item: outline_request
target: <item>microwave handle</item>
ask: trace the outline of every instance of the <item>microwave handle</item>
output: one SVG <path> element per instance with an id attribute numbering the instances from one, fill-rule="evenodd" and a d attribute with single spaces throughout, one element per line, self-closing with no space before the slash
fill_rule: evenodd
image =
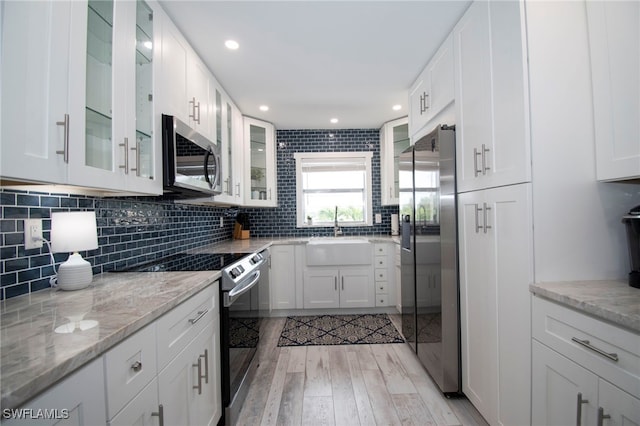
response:
<path id="1" fill-rule="evenodd" d="M 210 179 L 208 173 L 208 168 L 209 158 L 212 154 L 211 149 L 207 150 L 204 159 L 204 177 L 210 188 L 213 188 L 213 184 Z"/>

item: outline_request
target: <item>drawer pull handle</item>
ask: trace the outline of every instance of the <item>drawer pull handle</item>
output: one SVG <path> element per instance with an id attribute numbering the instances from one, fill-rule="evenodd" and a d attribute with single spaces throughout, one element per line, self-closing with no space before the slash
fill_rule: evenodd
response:
<path id="1" fill-rule="evenodd" d="M 142 368 L 142 364 L 140 361 L 136 361 L 131 365 L 131 369 L 135 372 L 139 372 Z"/>
<path id="2" fill-rule="evenodd" d="M 209 372 L 208 364 L 209 366 L 208 357 L 208 351 L 206 348 L 203 355 L 200 355 L 200 358 L 204 358 L 205 371 L 204 376 L 201 377 L 205 379 L 205 383 L 208 384 Z"/>
<path id="3" fill-rule="evenodd" d="M 202 317 L 208 313 L 208 309 L 202 311 L 198 311 L 197 315 L 195 318 L 191 319 L 189 319 L 189 321 L 192 325 L 198 322 Z"/>
<path id="4" fill-rule="evenodd" d="M 202 394 L 202 386 L 201 379 L 203 378 L 202 373 L 202 360 L 199 356 L 197 364 L 192 364 L 193 367 L 197 367 L 198 383 L 198 385 L 194 385 L 193 388 L 198 390 L 198 395 Z"/>
<path id="5" fill-rule="evenodd" d="M 159 426 L 164 426 L 164 415 L 163 406 L 161 403 L 158 407 L 158 412 L 153 412 L 152 411 L 151 416 L 155 416 L 159 417 Z"/>
<path id="6" fill-rule="evenodd" d="M 603 426 L 603 420 L 612 418 L 611 417 L 611 416 L 607 414 L 604 414 L 604 409 L 601 407 L 600 406 L 598 410 L 597 425 L 599 426 Z"/>
<path id="7" fill-rule="evenodd" d="M 590 344 L 589 340 L 581 340 L 575 337 L 572 337 L 572 341 L 573 341 L 595 352 L 612 360 L 616 362 L 619 360 L 617 353 L 608 353 Z"/>
<path id="8" fill-rule="evenodd" d="M 577 396 L 577 409 L 576 424 L 577 426 L 581 426 L 582 424 L 582 404 L 585 404 L 589 402 L 587 399 L 583 399 L 582 397 L 582 393 L 578 393 Z"/>

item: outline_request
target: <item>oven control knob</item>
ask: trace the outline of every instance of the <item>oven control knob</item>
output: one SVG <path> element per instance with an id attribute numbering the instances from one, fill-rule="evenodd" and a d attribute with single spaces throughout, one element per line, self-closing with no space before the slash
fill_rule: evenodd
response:
<path id="1" fill-rule="evenodd" d="M 250 261 L 252 264 L 256 264 L 257 263 L 263 259 L 263 257 L 261 254 L 257 253 L 250 259 Z"/>
<path id="2" fill-rule="evenodd" d="M 241 272 L 239 268 L 238 267 L 234 267 L 230 272 L 231 277 L 235 279 L 236 278 L 240 275 L 241 275 Z"/>

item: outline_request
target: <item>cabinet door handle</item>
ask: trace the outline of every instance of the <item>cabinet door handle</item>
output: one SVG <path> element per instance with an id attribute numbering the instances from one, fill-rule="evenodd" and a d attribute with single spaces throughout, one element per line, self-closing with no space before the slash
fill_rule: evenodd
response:
<path id="1" fill-rule="evenodd" d="M 421 116 L 424 112 L 425 111 L 424 106 L 424 94 L 421 94 L 419 100 L 420 98 L 420 114 Z"/>
<path id="2" fill-rule="evenodd" d="M 197 122 L 197 124 L 201 124 L 201 104 L 199 101 L 197 104 L 197 119 L 194 120 Z"/>
<path id="3" fill-rule="evenodd" d="M 158 412 L 153 412 L 152 411 L 151 416 L 155 416 L 159 417 L 159 426 L 164 426 L 164 413 L 163 406 L 161 403 L 158 407 Z"/>
<path id="4" fill-rule="evenodd" d="M 475 212 L 474 216 L 475 222 L 475 232 L 478 233 L 482 227 L 479 223 L 478 215 L 483 209 L 478 206 L 480 205 L 476 204 L 475 205 Z"/>
<path id="5" fill-rule="evenodd" d="M 209 372 L 208 351 L 206 348 L 203 355 L 200 355 L 200 358 L 204 358 L 204 366 L 205 372 L 203 378 L 205 379 L 205 383 L 208 384 Z"/>
<path id="6" fill-rule="evenodd" d="M 474 158 L 474 177 L 478 177 L 482 171 L 482 170 L 478 168 L 478 156 L 480 156 L 483 154 L 480 152 L 478 152 L 477 148 L 474 148 L 473 152 Z"/>
<path id="7" fill-rule="evenodd" d="M 63 155 L 64 162 L 67 163 L 69 162 L 69 127 L 70 129 L 69 122 L 69 114 L 64 114 L 64 120 L 56 122 L 56 125 L 64 127 L 63 146 L 63 150 L 57 150 L 56 153 L 57 154 Z"/>
<path id="8" fill-rule="evenodd" d="M 344 292 L 344 277 L 341 277 L 341 288 Z"/>
<path id="9" fill-rule="evenodd" d="M 582 393 L 579 392 L 577 395 L 577 405 L 576 424 L 577 426 L 581 426 L 582 424 L 582 404 L 585 404 L 589 402 L 588 400 L 582 398 Z"/>
<path id="10" fill-rule="evenodd" d="M 428 99 L 429 101 L 429 94 L 425 92 L 424 93 L 424 99 L 425 107 L 425 111 L 429 109 L 429 104 Z"/>
<path id="11" fill-rule="evenodd" d="M 136 142 L 135 146 L 130 148 L 130 150 L 135 152 L 135 168 L 131 168 L 130 170 L 136 173 L 136 177 L 140 177 L 140 140 L 136 138 Z"/>
<path id="12" fill-rule="evenodd" d="M 337 285 L 337 277 L 334 277 L 334 288 L 336 292 L 338 290 Z"/>
<path id="13" fill-rule="evenodd" d="M 236 196 L 239 197 L 240 197 L 240 183 L 236 184 Z"/>
<path id="14" fill-rule="evenodd" d="M 582 340 L 575 337 L 571 337 L 573 338 L 571 340 L 597 353 L 603 356 L 616 362 L 618 362 L 619 359 L 617 353 L 609 353 L 592 345 L 591 345 L 589 340 Z"/>
<path id="15" fill-rule="evenodd" d="M 197 364 L 192 364 L 192 366 L 197 368 L 198 384 L 197 386 L 195 385 L 191 388 L 199 390 L 198 391 L 199 396 L 202 392 L 202 386 L 201 382 L 202 376 L 202 359 L 203 358 L 199 357 L 198 358 Z"/>
<path id="16" fill-rule="evenodd" d="M 393 189 L 393 187 L 389 187 L 389 197 L 390 199 L 394 198 Z"/>
<path id="17" fill-rule="evenodd" d="M 197 315 L 195 318 L 189 319 L 189 321 L 192 325 L 198 322 L 202 317 L 208 313 L 208 309 L 206 309 L 202 311 L 198 311 Z"/>
<path id="18" fill-rule="evenodd" d="M 492 229 L 492 227 L 486 223 L 489 221 L 487 220 L 488 212 L 493 208 L 489 207 L 486 203 L 483 203 L 484 210 L 483 214 L 484 232 L 486 234 L 488 229 Z"/>
<path id="19" fill-rule="evenodd" d="M 142 368 L 142 364 L 140 361 L 136 361 L 131 365 L 131 369 L 135 372 L 139 372 Z"/>
<path id="20" fill-rule="evenodd" d="M 490 150 L 488 150 L 490 149 L 485 147 L 485 144 L 482 144 L 482 173 L 484 176 L 489 169 L 490 171 L 490 166 L 489 168 L 486 164 L 486 154 L 488 154 Z"/>
<path id="21" fill-rule="evenodd" d="M 123 143 L 122 143 L 118 145 L 124 148 L 124 165 L 120 165 L 119 167 L 120 169 L 124 169 L 125 174 L 128 174 L 129 169 L 128 164 L 128 156 L 129 152 L 128 141 L 128 137 L 125 137 Z"/>
<path id="22" fill-rule="evenodd" d="M 268 199 L 271 200 L 272 198 L 272 191 L 270 187 L 268 191 L 269 194 Z"/>
<path id="23" fill-rule="evenodd" d="M 196 100 L 194 96 L 190 102 L 189 100 L 189 104 L 192 104 L 192 114 L 188 115 L 190 116 L 188 117 L 193 119 L 195 123 L 200 124 L 200 102 L 197 103 L 197 106 L 196 104 Z M 198 112 L 197 117 L 196 114 L 196 109 Z"/>
<path id="24" fill-rule="evenodd" d="M 604 414 L 604 409 L 601 407 L 598 408 L 597 426 L 603 426 L 603 421 L 606 419 L 610 419 L 611 417 L 610 415 L 606 414 Z"/>

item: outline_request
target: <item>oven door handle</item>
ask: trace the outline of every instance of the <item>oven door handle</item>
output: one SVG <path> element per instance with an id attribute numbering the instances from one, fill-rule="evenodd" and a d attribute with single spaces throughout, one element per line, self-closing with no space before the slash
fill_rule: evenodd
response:
<path id="1" fill-rule="evenodd" d="M 228 307 L 240 296 L 248 291 L 257 284 L 260 278 L 260 271 L 256 270 L 252 276 L 252 278 L 247 278 L 248 283 L 243 283 L 236 286 L 227 293 L 225 294 L 224 301 L 224 307 Z"/>

